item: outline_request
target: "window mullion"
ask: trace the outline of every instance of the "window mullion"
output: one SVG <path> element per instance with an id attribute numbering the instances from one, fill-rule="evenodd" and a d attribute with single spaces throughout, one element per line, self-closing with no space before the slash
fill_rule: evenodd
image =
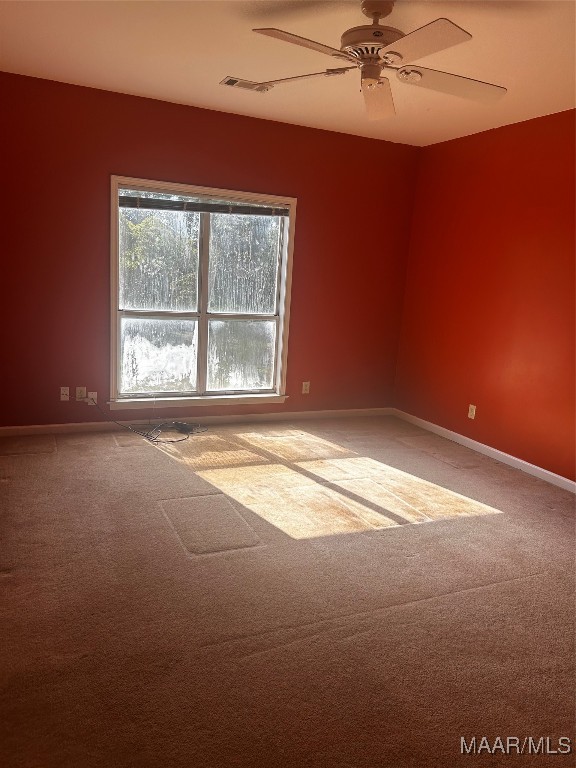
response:
<path id="1" fill-rule="evenodd" d="M 279 366 L 280 335 L 281 326 L 280 319 L 279 315 L 274 318 L 276 327 L 275 334 L 275 351 L 273 365 L 273 378 L 272 376 L 273 387 L 276 392 L 278 384 Z"/>
<path id="2" fill-rule="evenodd" d="M 293 233 L 294 220 L 292 214 L 290 219 L 285 217 L 282 224 L 279 246 L 279 271 L 277 300 L 279 313 L 279 321 L 277 328 L 275 365 L 275 385 L 277 392 L 284 392 L 286 384 L 287 346 L 288 336 L 289 302 L 291 283 L 291 267 L 290 252 Z"/>
<path id="3" fill-rule="evenodd" d="M 198 392 L 203 395 L 206 391 L 207 378 L 208 342 L 208 279 L 210 236 L 210 213 L 204 212 L 200 214 L 200 233 L 199 296 L 199 313 L 197 371 Z"/>
<path id="4" fill-rule="evenodd" d="M 277 259 L 276 282 L 275 307 L 275 315 L 279 316 L 282 305 L 282 276 L 284 252 L 284 241 L 286 225 L 286 220 L 284 217 L 279 228 L 277 248 Z"/>
<path id="5" fill-rule="evenodd" d="M 118 310 L 119 316 L 140 319 L 138 318 L 147 319 L 194 319 L 198 317 L 198 312 L 189 312 L 148 310 L 144 309 L 132 310 L 134 309 L 127 310 L 122 309 Z"/>
<path id="6" fill-rule="evenodd" d="M 273 320 L 278 317 L 278 315 L 270 314 L 253 314 L 233 312 L 209 312 L 208 315 L 208 319 L 219 320 L 229 320 L 250 321 L 269 320 Z"/>

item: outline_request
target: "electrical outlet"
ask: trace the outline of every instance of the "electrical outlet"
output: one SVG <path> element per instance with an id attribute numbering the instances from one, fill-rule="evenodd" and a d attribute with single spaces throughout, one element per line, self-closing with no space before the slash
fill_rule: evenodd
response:
<path id="1" fill-rule="evenodd" d="M 97 403 L 97 392 L 88 392 L 87 395 L 87 404 L 90 405 L 96 405 Z"/>
<path id="2" fill-rule="evenodd" d="M 472 404 L 469 405 L 468 414 L 468 418 L 471 419 L 475 419 L 476 411 L 476 406 Z"/>
<path id="3" fill-rule="evenodd" d="M 309 394 L 310 390 L 310 382 L 308 381 L 304 381 L 306 382 L 302 382 L 302 394 Z"/>
<path id="4" fill-rule="evenodd" d="M 76 387 L 76 401 L 85 401 L 86 399 L 86 388 L 85 386 L 83 387 Z"/>
<path id="5" fill-rule="evenodd" d="M 66 387 L 60 387 L 60 401 L 69 401 L 69 387 L 65 386 Z"/>

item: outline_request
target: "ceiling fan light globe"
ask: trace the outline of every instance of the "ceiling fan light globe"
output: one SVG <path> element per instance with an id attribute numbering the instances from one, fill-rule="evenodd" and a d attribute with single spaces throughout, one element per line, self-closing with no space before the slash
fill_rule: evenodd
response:
<path id="1" fill-rule="evenodd" d="M 362 83 L 368 85 L 378 83 L 382 70 L 382 65 L 379 63 L 374 63 L 370 62 L 368 63 L 364 63 L 361 67 L 361 75 Z"/>

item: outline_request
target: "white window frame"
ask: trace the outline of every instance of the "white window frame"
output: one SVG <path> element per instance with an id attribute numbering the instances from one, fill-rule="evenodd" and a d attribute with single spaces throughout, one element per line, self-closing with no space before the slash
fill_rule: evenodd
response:
<path id="1" fill-rule="evenodd" d="M 281 403 L 287 399 L 286 388 L 287 359 L 293 248 L 296 207 L 296 199 L 265 194 L 251 193 L 140 179 L 113 175 L 111 181 L 111 325 L 110 408 L 116 410 L 138 408 L 173 407 L 274 403 Z M 120 349 L 120 318 L 125 314 L 119 307 L 119 230 L 118 201 L 119 189 L 126 187 L 134 190 L 230 200 L 232 202 L 257 204 L 289 209 L 288 222 L 285 227 L 280 256 L 278 290 L 279 290 L 275 363 L 273 386 L 271 391 L 261 392 L 202 394 L 186 394 L 182 396 L 155 394 L 133 397 L 119 395 Z M 205 372 L 208 312 L 199 313 L 147 312 L 147 316 L 154 317 L 175 318 L 190 314 L 198 314 L 198 356 L 201 360 L 198 370 Z M 207 232 L 202 230 L 199 260 L 199 306 L 206 306 L 207 288 L 206 270 L 208 257 Z M 243 320 L 262 319 L 262 316 L 241 315 Z M 213 317 L 225 319 L 228 315 L 217 312 Z M 201 231 L 205 226 L 206 216 L 201 215 Z M 204 382 L 200 379 L 197 387 L 203 387 Z M 231 314 L 236 319 L 241 319 L 235 314 Z M 205 326 L 200 328 L 201 321 Z"/>

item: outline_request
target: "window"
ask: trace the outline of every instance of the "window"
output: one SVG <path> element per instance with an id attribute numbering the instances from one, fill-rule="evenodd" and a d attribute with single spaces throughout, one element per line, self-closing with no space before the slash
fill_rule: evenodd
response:
<path id="1" fill-rule="evenodd" d="M 285 398 L 286 359 L 289 301 L 291 243 L 293 239 L 295 200 L 282 198 L 117 177 L 112 177 L 112 359 L 111 408 L 144 407 L 160 400 L 163 405 L 171 405 L 278 401 Z"/>

